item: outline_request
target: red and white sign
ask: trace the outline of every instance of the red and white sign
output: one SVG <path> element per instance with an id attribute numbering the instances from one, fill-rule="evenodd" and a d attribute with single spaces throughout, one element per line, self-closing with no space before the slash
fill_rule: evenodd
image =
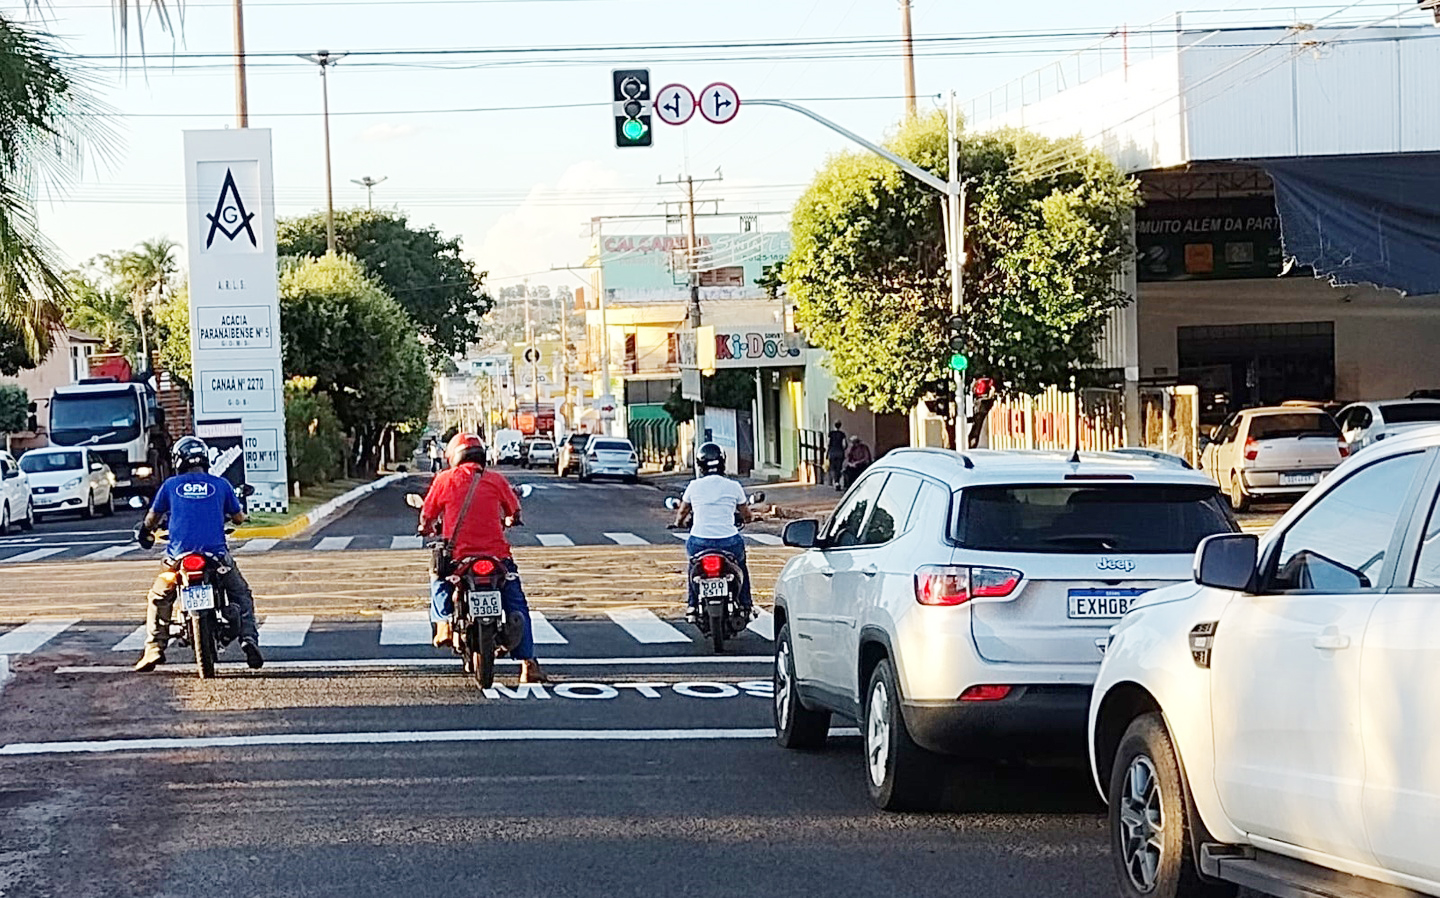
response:
<path id="1" fill-rule="evenodd" d="M 664 123 L 677 126 L 685 124 L 692 118 L 696 110 L 696 101 L 694 95 L 688 87 L 680 84 L 670 84 L 657 91 L 653 103 L 653 115 Z"/>
<path id="2" fill-rule="evenodd" d="M 740 98 L 734 88 L 722 82 L 715 82 L 704 88 L 697 99 L 700 111 L 704 118 L 714 124 L 725 124 L 734 119 L 740 108 Z"/>

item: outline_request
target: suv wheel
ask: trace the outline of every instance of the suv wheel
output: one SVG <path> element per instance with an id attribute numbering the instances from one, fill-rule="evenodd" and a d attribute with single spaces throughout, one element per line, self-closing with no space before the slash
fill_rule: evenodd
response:
<path id="1" fill-rule="evenodd" d="M 900 706 L 900 696 L 892 664 L 887 657 L 877 664 L 869 680 L 862 723 L 868 793 L 876 807 L 888 810 L 920 810 L 934 804 L 936 791 L 942 786 L 934 756 L 916 744 L 908 733 Z"/>
<path id="2" fill-rule="evenodd" d="M 793 651 L 788 624 L 782 626 L 776 637 L 776 649 L 773 672 L 773 721 L 778 745 L 788 749 L 815 749 L 824 746 L 832 718 L 829 711 L 807 709 L 800 700 L 794 669 Z"/>
<path id="3" fill-rule="evenodd" d="M 1172 741 L 1158 714 L 1139 716 L 1127 729 L 1114 760 L 1108 794 L 1112 852 L 1120 894 L 1137 898 L 1179 898 L 1183 896 L 1234 896 L 1237 890 L 1232 884 L 1203 881 L 1196 870 L 1190 842 L 1183 784 Z"/>

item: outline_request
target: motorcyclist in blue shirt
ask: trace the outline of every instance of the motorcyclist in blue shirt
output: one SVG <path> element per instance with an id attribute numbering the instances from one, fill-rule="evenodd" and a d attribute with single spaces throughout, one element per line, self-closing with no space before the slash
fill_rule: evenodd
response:
<path id="1" fill-rule="evenodd" d="M 149 591 L 147 613 L 147 639 L 143 654 L 134 666 L 136 672 L 148 672 L 165 661 L 164 649 L 168 641 L 171 616 L 176 595 L 176 573 L 181 558 L 190 553 L 204 553 L 220 559 L 218 585 L 225 590 L 232 608 L 239 614 L 240 644 L 249 668 L 259 669 L 263 664 L 250 587 L 229 554 L 225 531 L 226 520 L 239 525 L 247 519 L 234 488 L 224 479 L 209 473 L 210 458 L 208 446 L 199 437 L 187 436 L 176 442 L 171 452 L 176 474 L 162 483 L 138 532 L 141 545 L 147 548 L 154 544 L 154 534 L 168 515 L 169 538 L 161 571 Z"/>

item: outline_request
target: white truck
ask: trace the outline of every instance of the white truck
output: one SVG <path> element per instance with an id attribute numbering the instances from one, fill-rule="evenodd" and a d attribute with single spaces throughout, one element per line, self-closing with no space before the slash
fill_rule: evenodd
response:
<path id="1" fill-rule="evenodd" d="M 85 379 L 76 384 L 57 388 L 50 399 L 48 439 L 53 446 L 88 447 L 108 465 L 116 478 L 115 487 L 120 495 L 151 495 L 170 473 L 169 440 L 155 391 L 145 383 L 124 382 L 106 377 Z"/>
<path id="2" fill-rule="evenodd" d="M 519 429 L 499 429 L 495 431 L 492 452 L 492 460 L 496 465 L 511 464 L 519 464 L 522 460 L 521 447 L 525 436 Z"/>

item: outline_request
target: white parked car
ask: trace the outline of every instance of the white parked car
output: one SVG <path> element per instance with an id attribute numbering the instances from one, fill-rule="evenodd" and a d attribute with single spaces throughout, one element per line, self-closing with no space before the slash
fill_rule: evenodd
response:
<path id="1" fill-rule="evenodd" d="M 12 526 L 17 525 L 26 531 L 33 529 L 35 520 L 28 475 L 21 469 L 13 456 L 8 452 L 0 451 L 0 536 L 10 534 Z"/>
<path id="2" fill-rule="evenodd" d="M 1424 399 L 1407 399 L 1403 400 L 1358 402 L 1345 407 L 1336 416 L 1336 421 L 1351 453 L 1357 452 L 1364 447 L 1415 428 L 1428 426 L 1440 423 L 1440 401 Z"/>
<path id="3" fill-rule="evenodd" d="M 790 522 L 784 542 L 808 550 L 787 561 L 775 588 L 774 723 L 779 744 L 788 748 L 814 748 L 825 741 L 832 714 L 862 721 L 869 797 L 882 808 L 920 807 L 932 800 L 937 754 L 979 758 L 1081 755 L 1090 690 L 1101 659 L 1095 644 L 1146 591 L 1188 580 L 1194 549 L 1205 536 L 1239 530 L 1213 480 L 1173 459 L 1116 453 L 999 452 L 906 449 L 891 451 L 864 472 L 823 528 L 815 520 Z"/>
<path id="4" fill-rule="evenodd" d="M 528 450 L 525 454 L 525 469 L 532 469 L 538 466 L 554 467 L 557 460 L 557 455 L 555 443 L 548 439 L 533 439 L 528 444 Z"/>
<path id="5" fill-rule="evenodd" d="M 40 515 L 76 511 L 85 518 L 92 518 L 98 513 L 113 515 L 115 511 L 115 475 L 98 455 L 85 447 L 49 447 L 27 451 L 20 459 L 20 468 L 28 474 L 35 514 Z"/>
<path id="6" fill-rule="evenodd" d="M 579 479 L 585 483 L 597 477 L 620 477 L 631 483 L 638 479 L 639 469 L 638 455 L 633 445 L 628 439 L 603 436 L 595 436 L 587 442 L 580 459 Z"/>
<path id="7" fill-rule="evenodd" d="M 1207 539 L 1196 553 L 1193 582 L 1148 595 L 1115 627 L 1094 689 L 1089 726 L 1093 773 L 1110 807 L 1110 843 L 1121 895 L 1166 897 L 1234 893 L 1234 883 L 1275 895 L 1440 895 L 1440 568 L 1440 426 L 1390 438 L 1350 458 L 1261 538 L 1234 533 Z"/>
<path id="8" fill-rule="evenodd" d="M 1350 450 L 1334 420 L 1323 409 L 1300 406 L 1276 406 L 1248 409 L 1235 413 L 1209 437 L 1202 439 L 1201 467 L 1213 477 L 1227 494 L 1234 510 L 1243 511 L 1255 500 L 1297 498 L 1307 492 L 1346 457 Z"/>

